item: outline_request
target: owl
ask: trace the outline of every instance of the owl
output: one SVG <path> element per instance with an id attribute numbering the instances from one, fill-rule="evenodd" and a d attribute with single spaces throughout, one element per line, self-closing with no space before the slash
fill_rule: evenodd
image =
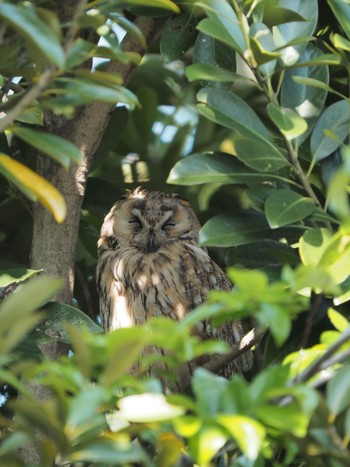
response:
<path id="1" fill-rule="evenodd" d="M 100 314 L 103 327 L 105 331 L 140 325 L 153 316 L 164 316 L 180 321 L 188 312 L 204 302 L 210 289 L 230 290 L 232 285 L 222 269 L 211 259 L 206 250 L 198 245 L 199 221 L 188 201 L 179 195 L 160 192 L 150 192 L 137 188 L 116 202 L 104 220 L 98 242 L 98 253 L 99 257 L 96 274 L 97 286 L 100 302 Z M 202 338 L 220 338 L 232 345 L 239 342 L 243 334 L 241 323 L 237 320 L 233 323 L 225 324 L 214 329 L 206 322 L 202 323 L 199 333 Z M 248 363 L 241 358 L 233 363 L 232 372 L 246 371 Z"/>

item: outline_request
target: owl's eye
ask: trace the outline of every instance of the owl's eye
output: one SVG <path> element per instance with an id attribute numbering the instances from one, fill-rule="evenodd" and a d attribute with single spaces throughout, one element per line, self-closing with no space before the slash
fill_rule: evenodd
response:
<path id="1" fill-rule="evenodd" d="M 134 218 L 130 220 L 129 223 L 130 224 L 138 230 L 141 230 L 142 229 L 142 225 L 141 221 L 137 218 Z"/>
<path id="2" fill-rule="evenodd" d="M 170 221 L 167 221 L 163 224 L 162 229 L 162 230 L 166 230 L 165 231 L 170 229 L 175 226 L 175 223 L 174 223 Z"/>

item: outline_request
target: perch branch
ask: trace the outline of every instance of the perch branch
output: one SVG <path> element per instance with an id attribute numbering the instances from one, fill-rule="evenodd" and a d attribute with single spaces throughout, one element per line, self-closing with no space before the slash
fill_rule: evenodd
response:
<path id="1" fill-rule="evenodd" d="M 190 384 L 193 370 L 198 366 L 214 373 L 218 373 L 229 364 L 250 350 L 254 346 L 259 344 L 267 328 L 254 328 L 241 339 L 240 343 L 232 346 L 230 352 L 223 354 L 216 354 L 211 356 L 209 361 L 202 365 L 197 365 L 192 361 L 190 365 L 186 363 L 182 364 L 177 372 L 176 389 L 179 390 L 183 389 Z"/>

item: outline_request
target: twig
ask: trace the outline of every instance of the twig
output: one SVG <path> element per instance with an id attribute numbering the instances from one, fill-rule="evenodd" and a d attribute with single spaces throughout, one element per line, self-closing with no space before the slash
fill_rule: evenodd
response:
<path id="1" fill-rule="evenodd" d="M 344 352 L 340 354 L 333 358 L 331 358 L 338 350 L 341 346 L 350 340 L 350 325 L 343 333 L 336 342 L 335 342 L 317 359 L 308 366 L 304 371 L 294 378 L 292 382 L 297 383 L 305 382 L 320 371 L 325 369 L 334 364 L 340 362 L 340 358 L 344 359 L 344 354 L 348 359 L 349 354 Z"/>
<path id="2" fill-rule="evenodd" d="M 48 84 L 52 78 L 55 72 L 55 68 L 51 67 L 46 70 L 40 75 L 39 79 L 35 85 L 27 92 L 26 92 L 22 98 L 13 109 L 8 112 L 6 116 L 0 119 L 0 132 L 3 132 L 27 107 L 39 96 L 41 92 Z"/>

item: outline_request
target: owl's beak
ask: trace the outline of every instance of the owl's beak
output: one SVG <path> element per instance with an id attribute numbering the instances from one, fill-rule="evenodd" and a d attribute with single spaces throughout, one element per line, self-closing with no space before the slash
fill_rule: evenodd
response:
<path id="1" fill-rule="evenodd" d="M 152 252 L 156 251 L 159 247 L 160 245 L 153 230 L 150 230 L 147 241 L 147 251 Z"/>

